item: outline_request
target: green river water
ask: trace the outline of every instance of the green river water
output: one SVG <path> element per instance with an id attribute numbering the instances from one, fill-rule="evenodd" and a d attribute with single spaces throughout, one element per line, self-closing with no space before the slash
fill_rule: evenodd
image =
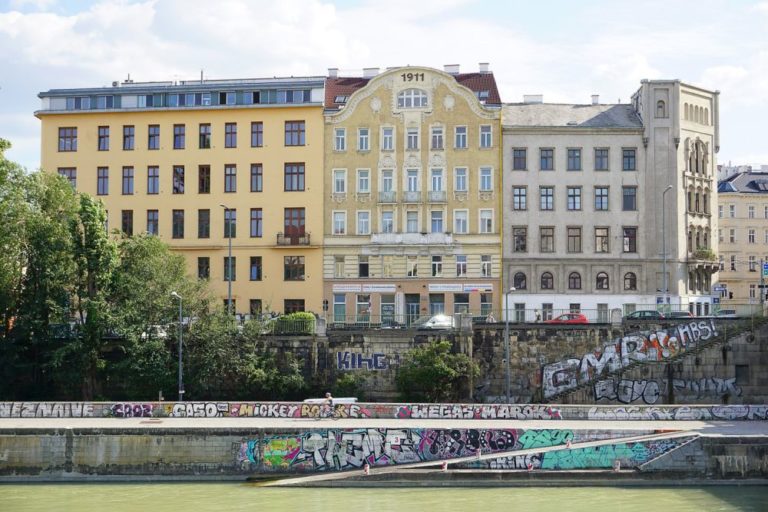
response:
<path id="1" fill-rule="evenodd" d="M 188 483 L 159 484 L 58 484 L 0 485 L 0 512 L 35 511 L 119 512 L 128 511 L 168 512 L 229 511 L 301 511 L 410 512 L 483 510 L 481 512 L 522 511 L 653 512 L 768 511 L 768 487 L 672 487 L 658 488 L 618 487 L 538 488 L 507 488 L 349 489 L 264 488 L 249 484 L 227 483 Z"/>

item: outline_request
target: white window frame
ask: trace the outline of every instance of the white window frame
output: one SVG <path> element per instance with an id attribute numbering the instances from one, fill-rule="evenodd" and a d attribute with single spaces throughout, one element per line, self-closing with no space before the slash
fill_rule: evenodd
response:
<path id="1" fill-rule="evenodd" d="M 370 151 L 370 129 L 366 127 L 358 128 L 358 151 Z"/>
<path id="2" fill-rule="evenodd" d="M 478 175 L 478 186 L 479 191 L 484 192 L 490 192 L 494 190 L 493 175 L 493 167 L 484 166 L 479 168 Z M 487 178 L 487 188 L 484 187 L 484 178 Z M 487 174 L 483 174 L 486 172 L 487 170 Z"/>
<path id="3" fill-rule="evenodd" d="M 394 233 L 394 211 L 382 211 L 380 219 L 380 227 L 381 233 Z M 389 215 L 389 221 L 385 223 L 386 219 L 385 215 Z"/>
<path id="4" fill-rule="evenodd" d="M 334 151 L 346 151 L 346 128 L 334 128 Z"/>
<path id="5" fill-rule="evenodd" d="M 370 192 L 370 169 L 364 168 L 360 169 L 357 169 L 357 192 L 366 194 Z"/>
<path id="6" fill-rule="evenodd" d="M 346 184 L 347 180 L 347 169 L 333 169 L 333 194 L 346 194 L 347 190 Z M 341 187 L 338 186 L 341 185 Z"/>
<path id="7" fill-rule="evenodd" d="M 391 192 L 397 190 L 395 177 L 395 173 L 394 169 L 382 169 L 380 173 L 381 182 L 380 184 L 382 192 Z M 389 188 L 385 185 L 388 183 L 389 184 Z"/>
<path id="8" fill-rule="evenodd" d="M 469 209 L 459 209 L 453 211 L 454 224 L 453 229 L 455 234 L 469 234 Z"/>
<path id="9" fill-rule="evenodd" d="M 479 223 L 478 228 L 478 232 L 482 234 L 490 234 L 494 232 L 494 213 L 493 209 L 479 209 L 478 221 Z"/>
<path id="10" fill-rule="evenodd" d="M 334 236 L 342 236 L 347 234 L 346 225 L 347 227 L 347 215 L 346 211 L 342 210 L 334 210 L 332 213 L 332 227 Z"/>
<path id="11" fill-rule="evenodd" d="M 416 151 L 420 149 L 420 131 L 418 127 L 410 127 L 406 129 L 406 151 Z"/>
<path id="12" fill-rule="evenodd" d="M 454 191 L 464 193 L 468 192 L 468 176 L 469 172 L 467 167 L 455 167 L 454 170 Z M 460 177 L 463 182 L 463 188 L 460 188 Z M 463 171 L 463 176 L 461 176 L 459 171 Z"/>
<path id="13" fill-rule="evenodd" d="M 468 127 L 465 125 L 459 125 L 454 128 L 454 149 L 467 149 L 468 145 Z"/>
<path id="14" fill-rule="evenodd" d="M 404 178 L 405 178 L 405 186 L 404 190 L 408 192 L 421 192 L 420 175 L 420 169 L 416 168 L 407 168 Z M 415 183 L 415 189 L 410 188 L 412 181 L 410 177 L 415 176 L 415 181 L 412 183 Z"/>
<path id="15" fill-rule="evenodd" d="M 356 213 L 356 231 L 358 235 L 368 235 L 371 233 L 370 210 L 358 210 Z M 365 229 L 360 229 L 364 224 L 367 228 Z"/>
<path id="16" fill-rule="evenodd" d="M 444 149 L 444 128 L 440 125 L 432 126 L 430 130 L 431 135 L 430 140 L 430 149 L 435 150 L 440 150 Z"/>
<path id="17" fill-rule="evenodd" d="M 405 224 L 406 222 L 405 231 L 407 233 L 419 233 L 420 231 L 419 220 L 420 222 L 419 216 L 419 212 L 416 210 L 407 210 L 405 217 Z M 410 224 L 412 215 L 415 216 L 415 225 L 412 230 L 412 228 Z"/>
<path id="18" fill-rule="evenodd" d="M 445 190 L 444 175 L 444 169 L 440 168 L 430 168 L 430 190 L 437 192 Z"/>
<path id="19" fill-rule="evenodd" d="M 395 131 L 394 127 L 382 127 L 381 150 L 386 151 L 390 151 L 394 150 Z"/>
<path id="20" fill-rule="evenodd" d="M 456 255 L 455 264 L 456 262 L 456 277 L 466 277 L 468 272 L 468 259 L 466 255 Z M 461 258 L 464 260 L 460 261 L 460 259 Z"/>
<path id="21" fill-rule="evenodd" d="M 430 233 L 445 233 L 445 218 L 443 210 L 430 210 Z M 439 222 L 440 230 L 435 230 L 435 222 Z"/>
<path id="22" fill-rule="evenodd" d="M 755 244 L 756 242 L 756 230 L 753 228 L 749 228 L 748 231 L 748 243 L 751 244 Z"/>
<path id="23" fill-rule="evenodd" d="M 483 149 L 488 149 L 492 147 L 493 139 L 493 134 L 492 125 L 481 125 L 479 131 L 479 147 Z"/>

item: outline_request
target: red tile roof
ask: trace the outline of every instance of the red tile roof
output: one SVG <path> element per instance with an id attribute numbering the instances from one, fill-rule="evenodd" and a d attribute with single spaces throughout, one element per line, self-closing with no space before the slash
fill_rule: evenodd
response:
<path id="1" fill-rule="evenodd" d="M 366 86 L 371 78 L 353 77 L 342 77 L 332 78 L 326 78 L 325 91 L 325 108 L 330 109 L 337 109 L 344 105 L 345 102 L 337 102 L 337 97 L 344 96 L 349 97 L 352 93 Z M 458 83 L 468 88 L 477 94 L 482 91 L 487 91 L 488 95 L 484 102 L 488 105 L 501 105 L 501 100 L 493 73 L 477 73 L 464 73 L 453 75 Z"/>

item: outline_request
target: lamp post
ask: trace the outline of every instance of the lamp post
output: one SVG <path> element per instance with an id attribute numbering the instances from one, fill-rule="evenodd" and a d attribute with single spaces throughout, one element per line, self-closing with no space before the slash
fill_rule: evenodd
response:
<path id="1" fill-rule="evenodd" d="M 662 241 L 663 263 L 663 303 L 664 301 L 663 308 L 665 310 L 668 300 L 668 290 L 667 267 L 666 233 L 666 210 L 665 203 L 666 193 L 673 189 L 673 185 L 668 185 L 662 193 Z"/>
<path id="2" fill-rule="evenodd" d="M 510 401 L 510 353 L 509 330 L 509 294 L 517 289 L 511 286 L 505 294 L 505 306 L 504 310 L 505 316 L 504 343 L 505 365 L 505 399 L 508 404 Z"/>
<path id="3" fill-rule="evenodd" d="M 182 297 L 175 291 L 170 294 L 179 300 L 179 336 L 178 359 L 178 400 L 183 401 L 184 390 L 183 383 L 183 363 L 182 361 L 183 345 L 182 302 Z"/>
<path id="4" fill-rule="evenodd" d="M 228 241 L 228 253 L 227 268 L 228 292 L 227 313 L 231 318 L 232 312 L 232 234 L 231 219 L 230 215 L 231 209 L 227 206 L 223 204 L 219 204 L 225 211 L 225 223 Z"/>

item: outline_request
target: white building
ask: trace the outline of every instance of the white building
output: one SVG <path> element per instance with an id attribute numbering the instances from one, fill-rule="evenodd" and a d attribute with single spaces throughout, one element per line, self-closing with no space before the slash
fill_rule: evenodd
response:
<path id="1" fill-rule="evenodd" d="M 624 314 L 633 310 L 655 308 L 666 300 L 673 309 L 683 308 L 701 314 L 710 312 L 712 275 L 716 270 L 716 217 L 711 214 L 716 203 L 715 154 L 718 149 L 718 94 L 676 81 L 644 81 L 629 104 L 600 104 L 597 96 L 587 105 L 545 104 L 540 96 L 530 96 L 522 103 L 505 105 L 503 115 L 504 240 L 503 244 L 504 284 L 510 291 L 508 303 L 515 320 L 532 320 L 539 309 L 544 320 L 563 311 L 582 310 L 591 320 L 609 321 L 612 309 Z"/>

